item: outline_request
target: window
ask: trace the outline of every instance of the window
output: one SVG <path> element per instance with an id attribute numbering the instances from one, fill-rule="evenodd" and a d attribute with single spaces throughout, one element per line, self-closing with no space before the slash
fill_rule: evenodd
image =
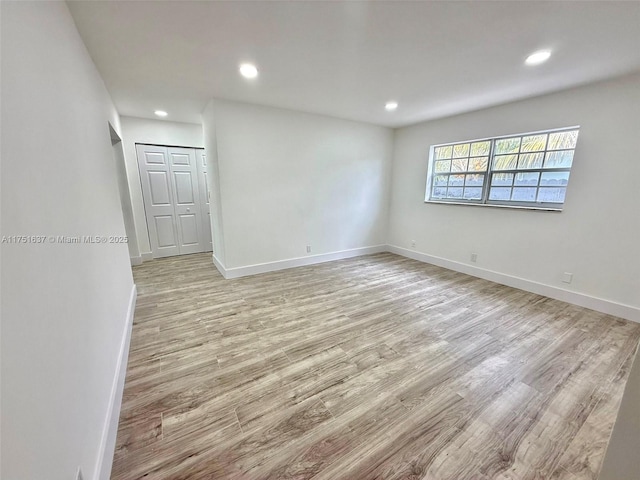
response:
<path id="1" fill-rule="evenodd" d="M 431 146 L 426 201 L 537 208 L 552 210 L 562 210 L 579 131 L 579 126 L 562 129 Z"/>

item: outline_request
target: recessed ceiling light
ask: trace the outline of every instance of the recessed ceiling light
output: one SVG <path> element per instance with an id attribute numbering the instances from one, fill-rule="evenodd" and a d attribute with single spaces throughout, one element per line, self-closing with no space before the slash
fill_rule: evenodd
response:
<path id="1" fill-rule="evenodd" d="M 258 73 L 257 69 L 254 65 L 250 64 L 241 64 L 239 70 L 242 76 L 246 78 L 253 78 L 257 77 Z"/>
<path id="2" fill-rule="evenodd" d="M 393 111 L 397 109 L 398 105 L 398 103 L 394 101 L 390 101 L 385 104 L 385 109 L 388 111 Z"/>
<path id="3" fill-rule="evenodd" d="M 169 114 L 165 111 L 161 110 L 158 110 L 154 111 L 154 114 L 160 117 L 165 117 Z"/>
<path id="4" fill-rule="evenodd" d="M 537 65 L 542 63 L 546 61 L 550 58 L 551 54 L 550 50 L 541 50 L 533 53 L 526 58 L 525 63 L 528 65 Z"/>

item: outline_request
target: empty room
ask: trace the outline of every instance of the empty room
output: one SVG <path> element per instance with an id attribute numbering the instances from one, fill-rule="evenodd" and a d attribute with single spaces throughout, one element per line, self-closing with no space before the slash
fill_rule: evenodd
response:
<path id="1" fill-rule="evenodd" d="M 197 480 L 230 479 L 399 480 L 640 480 L 640 153 L 640 1 L 23 1 L 0 1 L 1 122 L 0 477 L 4 480 Z"/>

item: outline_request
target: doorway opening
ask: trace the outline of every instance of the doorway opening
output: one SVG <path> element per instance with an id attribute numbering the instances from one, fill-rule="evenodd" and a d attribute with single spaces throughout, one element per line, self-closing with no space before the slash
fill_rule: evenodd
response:
<path id="1" fill-rule="evenodd" d="M 116 170 L 117 183 L 125 230 L 128 241 L 127 243 L 132 266 L 142 263 L 142 259 L 139 250 L 133 215 L 133 211 L 129 186 L 125 163 L 124 151 L 123 149 L 122 140 L 110 123 L 108 124 Z"/>

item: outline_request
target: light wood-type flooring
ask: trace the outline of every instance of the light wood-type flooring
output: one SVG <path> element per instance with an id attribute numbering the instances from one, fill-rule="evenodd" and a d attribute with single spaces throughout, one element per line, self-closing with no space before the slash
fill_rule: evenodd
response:
<path id="1" fill-rule="evenodd" d="M 319 480 L 422 479 L 581 479 L 597 477 L 640 334 L 639 324 L 387 253 L 225 281 L 212 265 L 210 253 L 155 260 L 133 268 L 138 295 L 112 479 L 315 479 Z"/>

